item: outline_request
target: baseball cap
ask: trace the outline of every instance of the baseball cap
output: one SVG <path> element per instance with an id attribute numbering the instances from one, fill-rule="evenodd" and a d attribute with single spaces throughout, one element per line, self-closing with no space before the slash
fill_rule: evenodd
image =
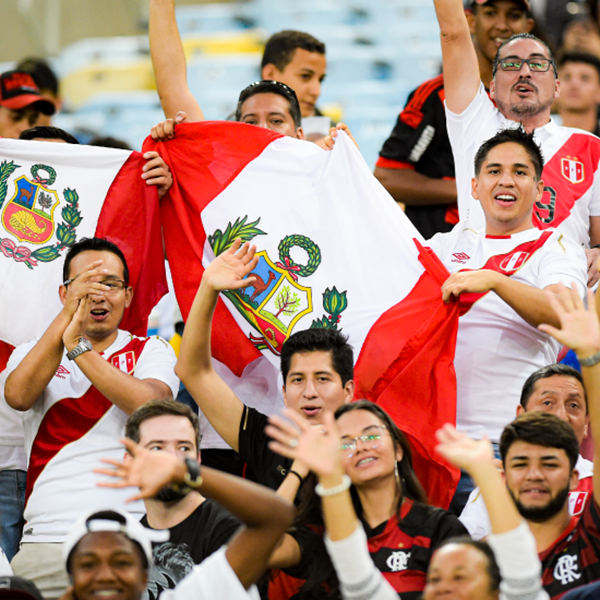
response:
<path id="1" fill-rule="evenodd" d="M 47 115 L 53 115 L 56 111 L 56 106 L 52 100 L 46 97 L 42 96 L 38 87 L 30 74 L 24 71 L 15 70 L 5 72 L 0 75 L 0 105 L 13 110 L 19 110 L 31 105 L 35 104 L 41 112 Z"/>
<path id="2" fill-rule="evenodd" d="M 476 5 L 483 5 L 489 2 L 495 0 L 471 0 L 468 4 L 470 8 L 472 8 Z M 530 10 L 530 4 L 529 0 L 513 0 L 514 2 L 523 6 L 526 10 Z"/>
<path id="3" fill-rule="evenodd" d="M 43 596 L 33 582 L 25 578 L 14 576 L 5 576 L 0 578 L 0 599 L 15 600 L 44 600 Z"/>
<path id="4" fill-rule="evenodd" d="M 130 514 L 124 511 L 115 509 L 106 509 L 104 510 L 95 510 L 85 513 L 74 522 L 63 544 L 63 558 L 68 568 L 69 557 L 76 546 L 83 537 L 89 533 L 111 531 L 123 533 L 127 537 L 138 544 L 144 553 L 149 566 L 152 561 L 152 542 L 166 542 L 169 538 L 169 530 L 155 530 L 144 527 L 139 521 Z"/>

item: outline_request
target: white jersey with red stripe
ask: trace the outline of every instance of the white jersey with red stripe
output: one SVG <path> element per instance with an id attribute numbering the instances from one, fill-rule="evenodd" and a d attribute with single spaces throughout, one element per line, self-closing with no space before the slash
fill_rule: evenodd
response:
<path id="1" fill-rule="evenodd" d="M 590 216 L 600 216 L 600 138 L 582 130 L 559 126 L 550 120 L 546 125 L 535 130 L 534 138 L 541 148 L 545 163 L 543 172 L 544 192 L 541 200 L 534 205 L 533 225 L 541 229 L 555 228 L 581 245 L 589 247 Z M 478 94 L 465 111 L 458 116 L 446 109 L 448 133 L 453 150 L 455 164 L 459 214 L 460 219 L 474 229 L 482 229 L 485 225 L 485 217 L 480 203 L 473 198 L 471 191 L 471 183 L 474 176 L 474 158 L 481 144 L 493 136 L 501 129 L 519 127 L 518 123 L 503 116 L 490 99 L 481 83 Z"/>
<path id="2" fill-rule="evenodd" d="M 22 542 L 59 542 L 64 539 L 72 523 L 83 511 L 110 506 L 142 514 L 146 511 L 141 502 L 126 505 L 125 500 L 132 495 L 132 489 L 115 489 L 98 487 L 97 483 L 105 478 L 92 472 L 93 468 L 102 467 L 101 458 L 123 459 L 124 449 L 119 440 L 123 437 L 127 414 L 114 405 L 94 388 L 75 362 L 67 359 L 65 350 L 61 363 L 49 384 L 30 410 L 22 412 L 28 463 L 27 494 L 25 512 L 26 525 Z M 101 354 L 107 360 L 121 370 L 139 379 L 156 379 L 168 385 L 175 398 L 180 384 L 174 372 L 176 357 L 171 347 L 162 338 L 139 338 L 119 329 L 115 342 Z M 16 348 L 7 364 L 7 375 L 13 371 L 38 341 L 34 340 Z"/>
<path id="3" fill-rule="evenodd" d="M 454 364 L 457 378 L 457 428 L 474 439 L 481 439 L 484 435 L 497 442 L 504 426 L 514 419 L 523 383 L 535 370 L 556 361 L 560 345 L 555 339 L 531 326 L 494 292 L 482 294 L 462 293 L 458 299 L 461 307 Z M 461 222 L 449 233 L 436 235 L 427 242 L 451 273 L 464 270 L 492 269 L 521 283 L 541 289 L 560 282 L 568 286 L 575 280 L 579 291 L 583 296 L 587 279 L 587 265 L 583 249 L 556 230 L 541 231 L 533 228 L 508 236 L 486 236 L 484 230 L 474 231 Z"/>
<path id="4" fill-rule="evenodd" d="M 459 519 L 467 529 L 473 539 L 478 540 L 485 538 L 491 533 L 491 525 L 487 509 L 479 488 L 475 488 L 471 493 Z M 593 462 L 584 458 L 580 455 L 575 467 L 579 474 L 579 482 L 576 489 L 570 491 L 568 497 L 569 513 L 574 516 L 581 515 L 588 499 L 593 493 Z"/>

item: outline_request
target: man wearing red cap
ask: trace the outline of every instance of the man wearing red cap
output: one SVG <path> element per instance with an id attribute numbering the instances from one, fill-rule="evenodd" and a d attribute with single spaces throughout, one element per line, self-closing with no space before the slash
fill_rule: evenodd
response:
<path id="1" fill-rule="evenodd" d="M 425 82 L 412 92 L 390 136 L 383 146 L 375 170 L 375 175 L 396 201 L 406 204 L 406 214 L 427 240 L 438 232 L 448 232 L 458 220 L 456 182 L 453 156 L 446 128 L 446 121 L 444 105 L 444 79 L 441 75 Z M 530 16 L 528 3 L 523 0 L 485 0 L 481 3 L 471 1 L 467 10 L 467 17 L 477 57 L 480 76 L 487 90 L 492 79 L 493 61 L 500 44 L 515 34 L 529 32 L 533 26 L 533 20 Z"/>
<path id="2" fill-rule="evenodd" d="M 55 113 L 56 108 L 52 100 L 41 95 L 40 91 L 30 74 L 23 71 L 13 70 L 0 74 L 0 137 L 17 139 L 21 132 L 36 125 L 40 113 L 51 115 Z"/>

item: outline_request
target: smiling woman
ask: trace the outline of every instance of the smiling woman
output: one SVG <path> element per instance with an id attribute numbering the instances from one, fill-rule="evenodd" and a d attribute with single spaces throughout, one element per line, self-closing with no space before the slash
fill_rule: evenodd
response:
<path id="1" fill-rule="evenodd" d="M 405 600 L 417 599 L 424 588 L 427 570 L 434 550 L 447 538 L 464 534 L 465 530 L 456 517 L 444 510 L 427 505 L 425 494 L 413 470 L 411 449 L 405 436 L 382 408 L 368 401 L 363 400 L 341 406 L 335 413 L 336 422 L 330 421 L 330 413 L 324 424 L 326 431 L 312 427 L 301 416 L 288 414 L 303 430 L 299 438 L 297 430 L 279 418 L 271 418 L 272 425 L 266 432 L 277 440 L 272 448 L 286 456 L 297 458 L 307 465 L 320 481 L 308 478 L 303 488 L 303 495 L 294 535 L 303 555 L 296 575 L 308 579 L 299 598 L 320 598 L 318 589 L 323 581 L 332 581 L 333 568 L 324 550 L 321 536 L 314 533 L 314 527 L 324 524 L 332 541 L 344 539 L 357 529 L 357 515 L 368 537 L 368 549 L 375 564 L 387 582 Z M 343 575 L 339 573 L 343 598 L 350 598 L 345 588 Z M 345 495 L 348 511 L 335 503 L 344 501 Z"/>

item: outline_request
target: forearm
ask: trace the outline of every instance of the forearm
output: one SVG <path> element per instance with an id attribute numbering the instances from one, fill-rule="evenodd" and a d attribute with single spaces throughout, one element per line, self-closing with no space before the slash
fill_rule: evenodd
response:
<path id="1" fill-rule="evenodd" d="M 240 400 L 215 371 L 212 364 L 211 345 L 211 335 L 212 321 L 219 293 L 203 281 L 200 286 L 193 303 L 185 328 L 175 372 L 186 387 L 211 424 L 219 434 L 235 451 L 239 451 L 239 428 L 244 406 Z"/>
<path id="2" fill-rule="evenodd" d="M 409 206 L 424 206 L 457 203 L 457 193 L 455 180 L 439 179 L 428 177 L 411 169 L 392 169 L 376 167 L 374 172 L 375 176 L 397 202 L 401 202 Z"/>
<path id="3" fill-rule="evenodd" d="M 516 281 L 507 276 L 496 274 L 495 280 L 492 290 L 501 298 L 530 325 L 537 328 L 540 324 L 549 324 L 556 327 L 560 327 L 560 323 L 556 314 L 546 297 L 544 290 Z M 552 291 L 553 285 L 546 288 Z"/>
<path id="4" fill-rule="evenodd" d="M 462 113 L 476 96 L 480 82 L 479 65 L 465 14 L 462 0 L 434 0 L 435 8 L 440 27 L 444 82 L 446 104 L 450 111 L 456 114 Z"/>
<path id="5" fill-rule="evenodd" d="M 211 287 L 203 280 L 198 289 L 187 320 L 176 367 L 176 373 L 187 387 L 189 377 L 192 378 L 203 371 L 212 371 L 211 336 L 213 318 L 218 299 L 218 292 Z"/>
<path id="6" fill-rule="evenodd" d="M 205 120 L 198 104 L 192 95 L 187 84 L 186 67 L 186 61 L 184 51 L 176 21 L 173 0 L 150 0 L 149 35 L 151 56 L 158 92 L 166 118 L 175 118 L 178 111 L 186 111 L 189 122 Z"/>
<path id="7" fill-rule="evenodd" d="M 30 409 L 50 382 L 60 364 L 64 350 L 62 338 L 64 332 L 70 322 L 71 318 L 61 311 L 37 343 L 8 377 L 5 384 L 4 394 L 7 402 L 12 408 L 22 411 Z"/>
<path id="8" fill-rule="evenodd" d="M 503 534 L 492 534 L 486 539 L 494 552 L 501 573 L 504 596 L 516 600 L 547 600 L 549 595 L 542 589 L 541 572 L 541 564 L 538 557 L 535 539 L 526 524 L 523 520 L 519 526 Z"/>
<path id="9" fill-rule="evenodd" d="M 492 462 L 480 465 L 468 470 L 475 483 L 480 489 L 482 495 L 488 512 L 493 533 L 498 534 L 504 533 L 515 529 L 523 522 L 523 518 L 519 514 L 513 501 L 509 494 L 505 483 L 502 479 L 499 472 Z"/>
<path id="10" fill-rule="evenodd" d="M 349 537 L 355 530 L 359 524 L 354 508 L 349 490 L 345 490 L 344 492 L 329 496 L 324 496 L 321 498 L 323 514 L 326 530 L 330 539 L 335 542 Z M 325 489 L 329 489 L 341 484 L 343 472 L 340 464 L 340 468 L 336 470 L 333 474 L 319 477 L 319 481 Z"/>
<path id="11" fill-rule="evenodd" d="M 360 524 L 356 523 L 356 528 L 350 537 L 333 542 L 327 534 L 325 538 L 325 545 L 334 565 L 341 586 L 342 596 L 346 600 L 368 598 L 372 600 L 398 600 L 398 594 L 386 580 L 383 575 L 375 566 L 369 554 L 366 535 Z"/>
<path id="12" fill-rule="evenodd" d="M 123 372 L 109 363 L 98 353 L 92 350 L 84 353 L 75 359 L 77 365 L 88 379 L 92 382 L 95 388 L 116 406 L 128 415 L 147 402 L 156 399 L 172 399 L 172 393 L 167 385 L 157 380 L 141 380 Z"/>

